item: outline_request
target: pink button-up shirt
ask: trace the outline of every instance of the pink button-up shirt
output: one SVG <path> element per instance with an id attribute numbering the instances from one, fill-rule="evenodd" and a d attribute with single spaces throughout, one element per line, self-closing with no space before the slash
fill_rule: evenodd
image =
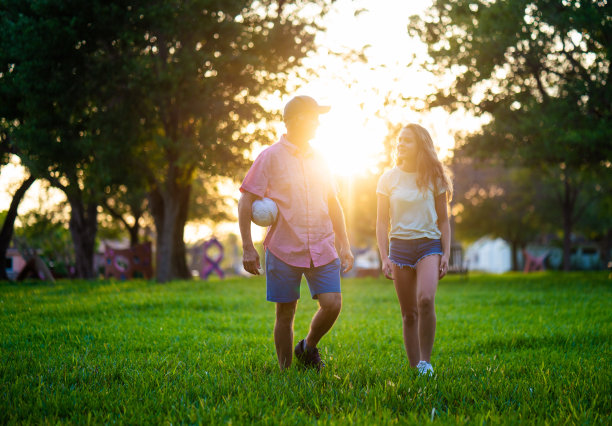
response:
<path id="1" fill-rule="evenodd" d="M 315 267 L 329 263 L 338 257 L 335 247 L 335 237 L 328 207 L 328 196 L 336 196 L 336 187 L 328 167 L 322 157 L 311 148 L 303 152 L 283 135 L 279 141 L 266 149 L 257 157 L 247 174 L 240 188 L 242 192 L 246 191 L 261 197 L 268 197 L 276 202 L 279 212 L 276 222 L 268 230 L 263 246 L 286 263 L 298 267 L 310 267 L 312 262 Z"/>

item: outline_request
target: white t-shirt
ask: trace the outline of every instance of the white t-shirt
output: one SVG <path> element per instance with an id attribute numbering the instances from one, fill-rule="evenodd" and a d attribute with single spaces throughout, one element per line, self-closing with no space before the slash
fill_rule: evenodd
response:
<path id="1" fill-rule="evenodd" d="M 435 207 L 435 196 L 446 192 L 446 186 L 442 182 L 437 185 L 437 192 L 432 186 L 426 191 L 421 191 L 416 184 L 417 173 L 404 172 L 397 166 L 383 173 L 378 182 L 377 193 L 389 197 L 391 226 L 390 238 L 407 239 L 427 238 L 438 239 L 442 236 L 437 224 L 437 215 Z"/>

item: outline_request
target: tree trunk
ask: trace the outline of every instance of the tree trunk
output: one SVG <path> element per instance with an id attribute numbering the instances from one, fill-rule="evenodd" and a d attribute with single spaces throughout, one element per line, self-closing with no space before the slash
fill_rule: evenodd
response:
<path id="1" fill-rule="evenodd" d="M 93 262 L 94 258 L 95 240 L 97 229 L 97 203 L 92 203 L 84 204 L 79 197 L 72 197 L 68 196 L 71 207 L 71 215 L 69 225 L 72 237 L 75 254 L 76 271 L 77 277 L 85 279 L 91 279 L 95 278 L 95 274 Z"/>
<path id="2" fill-rule="evenodd" d="M 518 265 L 518 256 L 519 244 L 515 241 L 511 241 L 511 247 L 512 255 L 511 259 L 512 265 L 512 271 L 517 271 L 519 270 Z"/>
<path id="3" fill-rule="evenodd" d="M 135 217 L 135 224 L 132 226 L 127 226 L 127 229 L 129 233 L 130 239 L 130 247 L 133 247 L 139 244 L 140 240 L 139 239 L 140 226 L 138 222 L 139 217 Z"/>
<path id="4" fill-rule="evenodd" d="M 130 247 L 134 247 L 134 246 L 139 244 L 139 237 L 140 227 L 139 220 L 143 214 L 143 209 L 140 207 L 135 207 L 134 205 L 130 205 L 130 209 L 135 220 L 134 226 L 130 226 L 130 225 L 120 212 L 109 205 L 107 200 L 104 206 L 111 216 L 122 223 L 125 228 L 128 232 L 130 237 Z"/>
<path id="5" fill-rule="evenodd" d="M 569 180 L 568 172 L 563 175 L 563 182 L 564 186 L 563 191 L 563 196 L 561 205 L 563 220 L 563 271 L 569 271 L 571 266 L 570 257 L 571 259 L 571 237 L 574 221 L 574 213 L 576 201 L 578 193 L 578 189 L 572 186 Z"/>
<path id="6" fill-rule="evenodd" d="M 189 185 L 180 192 L 179 203 L 179 211 L 174 236 L 174 248 L 172 265 L 175 276 L 182 279 L 190 279 L 191 275 L 186 260 L 186 249 L 184 239 L 184 231 L 188 215 L 189 202 L 191 190 L 191 185 Z"/>
<path id="7" fill-rule="evenodd" d="M 564 205 L 563 212 L 563 271 L 570 271 L 571 261 L 571 240 L 572 224 L 571 211 L 568 212 Z"/>
<path id="8" fill-rule="evenodd" d="M 612 245 L 612 229 L 607 231 L 604 235 L 600 244 L 600 256 L 604 269 L 608 269 L 608 264 L 610 261 L 610 252 Z"/>
<path id="9" fill-rule="evenodd" d="M 164 219 L 161 227 L 157 227 L 156 264 L 156 280 L 159 282 L 167 282 L 173 279 L 171 266 L 173 246 L 172 243 L 172 236 L 175 218 L 176 215 L 172 212 L 170 208 L 166 208 L 166 203 L 164 203 Z"/>
<path id="10" fill-rule="evenodd" d="M 31 175 L 27 180 L 23 182 L 14 195 L 0 232 L 0 258 L 2 263 L 0 269 L 0 280 L 8 280 L 5 267 L 6 263 L 6 254 L 11 241 L 14 229 L 14 225 L 17 214 L 18 207 L 25 194 L 32 184 L 36 179 Z"/>
<path id="11" fill-rule="evenodd" d="M 153 215 L 157 233 L 156 256 L 156 281 L 165 282 L 175 279 L 190 279 L 190 273 L 186 265 L 185 246 L 183 237 L 187 214 L 191 185 L 180 185 L 176 184 L 173 191 L 161 191 L 157 188 L 151 192 L 149 197 L 152 215 Z"/>

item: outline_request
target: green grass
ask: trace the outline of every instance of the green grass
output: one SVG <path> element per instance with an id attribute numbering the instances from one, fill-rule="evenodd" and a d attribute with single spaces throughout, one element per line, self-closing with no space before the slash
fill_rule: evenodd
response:
<path id="1" fill-rule="evenodd" d="M 440 422 L 445 423 L 551 423 L 610 424 L 612 407 L 612 281 L 603 273 L 472 275 L 467 282 L 454 275 L 442 281 L 436 298 L 438 326 L 432 362 L 436 371 L 435 379 L 420 377 L 408 367 L 402 343 L 399 308 L 391 282 L 384 280 L 343 280 L 344 304 L 339 320 L 320 345 L 328 367 L 320 374 L 294 367 L 283 373 L 278 371 L 272 337 L 273 305 L 265 300 L 265 280 L 260 278 L 205 282 L 175 282 L 163 285 L 141 281 L 63 282 L 0 285 L 0 423 L 163 423 L 372 424 Z M 296 340 L 303 337 L 316 307 L 304 285 L 295 325 Z"/>

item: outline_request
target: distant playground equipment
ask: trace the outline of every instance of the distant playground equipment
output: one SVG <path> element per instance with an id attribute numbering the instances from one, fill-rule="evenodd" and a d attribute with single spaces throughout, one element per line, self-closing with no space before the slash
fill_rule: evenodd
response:
<path id="1" fill-rule="evenodd" d="M 531 254 L 525 249 L 521 252 L 523 253 L 524 263 L 524 268 L 523 272 L 525 273 L 537 271 L 541 271 L 545 269 L 544 263 L 550 252 L 546 252 L 539 256 L 535 256 Z"/>
<path id="2" fill-rule="evenodd" d="M 25 239 L 14 237 L 15 242 L 19 253 L 25 261 L 25 265 L 21 270 L 16 277 L 17 281 L 22 281 L 26 279 L 31 279 L 31 278 L 44 280 L 50 282 L 56 282 L 51 272 L 44 261 L 40 258 L 38 250 L 30 246 L 26 243 Z"/>
<path id="3" fill-rule="evenodd" d="M 600 249 L 596 246 L 588 244 L 577 244 L 571 249 L 570 256 L 570 265 L 572 270 L 596 270 L 605 269 L 606 265 L 603 264 Z"/>
<path id="4" fill-rule="evenodd" d="M 191 266 L 191 270 L 196 271 L 201 279 L 207 280 L 211 274 L 215 273 L 222 279 L 226 276 L 220 265 L 224 258 L 224 249 L 222 244 L 214 236 L 212 238 L 197 246 L 191 248 L 190 251 L 192 259 Z M 217 250 L 216 256 L 214 252 L 209 253 L 210 250 Z"/>
<path id="5" fill-rule="evenodd" d="M 104 274 L 105 278 L 113 277 L 122 280 L 137 278 L 151 279 L 152 275 L 151 250 L 151 242 L 139 244 L 127 249 L 116 249 L 106 246 L 104 256 Z"/>
<path id="6" fill-rule="evenodd" d="M 17 281 L 22 281 L 26 279 L 36 278 L 50 282 L 56 282 L 52 274 L 45 263 L 38 255 L 34 254 L 28 258 L 24 267 L 17 276 Z"/>
<path id="7" fill-rule="evenodd" d="M 370 277 L 377 278 L 381 272 L 379 257 L 377 250 L 368 246 L 364 248 L 358 248 L 354 247 L 351 249 L 354 256 L 354 272 L 349 274 L 348 276 L 354 276 L 359 278 L 364 277 Z"/>
<path id="8" fill-rule="evenodd" d="M 449 258 L 448 272 L 449 274 L 453 273 L 460 274 L 463 276 L 467 276 L 468 272 L 468 267 L 467 263 L 464 258 L 463 248 L 459 244 L 454 244 L 451 246 L 451 250 Z"/>

